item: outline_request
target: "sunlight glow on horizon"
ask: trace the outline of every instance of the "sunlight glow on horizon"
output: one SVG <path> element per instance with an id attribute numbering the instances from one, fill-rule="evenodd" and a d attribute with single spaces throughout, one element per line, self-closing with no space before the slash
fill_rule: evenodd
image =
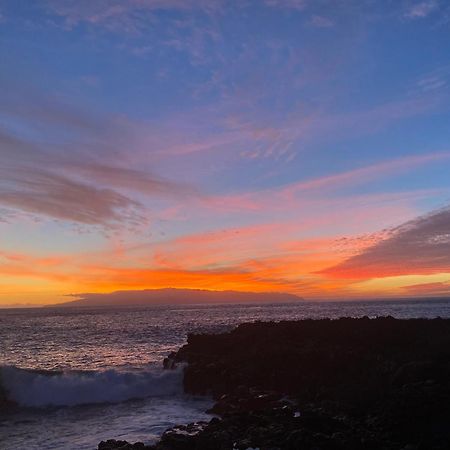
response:
<path id="1" fill-rule="evenodd" d="M 3 34 L 0 114 L 0 305 L 60 303 L 69 295 L 171 287 L 175 288 L 294 293 L 307 299 L 450 296 L 450 97 L 449 24 L 440 18 L 450 16 L 450 5 L 439 1 L 419 15 L 411 13 L 422 2 L 348 1 L 338 6 L 331 0 L 324 3 L 254 0 L 242 4 L 234 1 L 158 2 L 61 0 L 57 2 L 0 2 L 0 26 Z"/>

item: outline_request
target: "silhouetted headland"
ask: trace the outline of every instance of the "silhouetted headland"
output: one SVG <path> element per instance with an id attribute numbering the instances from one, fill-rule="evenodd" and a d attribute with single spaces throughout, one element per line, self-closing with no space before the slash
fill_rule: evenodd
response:
<path id="1" fill-rule="evenodd" d="M 186 345 L 163 361 L 167 371 L 182 363 L 187 363 L 184 372 L 184 388 L 187 393 L 213 395 L 215 403 L 211 411 L 217 415 L 211 421 L 178 426 L 166 431 L 157 445 L 132 444 L 113 440 L 100 443 L 98 448 L 102 450 L 117 448 L 128 449 L 177 450 L 279 449 L 368 450 L 410 450 L 449 449 L 450 436 L 450 319 L 418 319 L 402 320 L 386 317 L 378 318 L 306 320 L 291 322 L 242 324 L 230 332 L 214 335 L 190 334 Z"/>
<path id="2" fill-rule="evenodd" d="M 90 306 L 144 306 L 149 305 L 182 304 L 214 304 L 231 303 L 235 304 L 244 303 L 286 303 L 302 301 L 302 298 L 293 294 L 276 292 L 248 292 L 228 290 L 220 291 L 192 289 L 163 288 L 165 289 L 150 289 L 140 290 L 118 291 L 110 293 L 89 293 L 76 295 L 77 300 L 72 301 L 60 304 L 57 306 L 75 306 L 79 307 Z"/>

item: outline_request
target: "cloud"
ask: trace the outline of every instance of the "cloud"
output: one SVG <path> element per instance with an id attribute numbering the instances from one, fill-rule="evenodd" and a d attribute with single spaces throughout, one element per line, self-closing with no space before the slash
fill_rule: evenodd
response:
<path id="1" fill-rule="evenodd" d="M 0 186 L 0 204 L 40 215 L 46 215 L 57 219 L 76 222 L 91 225 L 105 225 L 130 219 L 137 220 L 141 219 L 136 211 L 140 205 L 136 202 L 113 190 L 104 188 L 99 188 L 64 177 L 53 173 L 41 171 L 34 169 L 16 169 L 14 174 L 8 174 L 1 170 L 3 182 Z M 5 186 L 5 178 L 9 183 Z"/>
<path id="2" fill-rule="evenodd" d="M 441 91 L 448 87 L 450 78 L 450 64 L 445 64 L 423 74 L 416 82 L 414 87 L 416 91 L 420 91 L 424 93 L 432 93 L 436 91 Z"/>
<path id="3" fill-rule="evenodd" d="M 50 284 L 64 283 L 64 292 L 102 292 L 120 289 L 140 289 L 172 286 L 190 288 L 265 290 L 280 290 L 294 292 L 307 296 L 319 296 L 348 295 L 348 280 L 320 275 L 317 271 L 337 264 L 356 250 L 362 250 L 385 236 L 363 236 L 364 242 L 343 242 L 339 238 L 344 233 L 359 232 L 367 227 L 377 229 L 386 226 L 386 217 L 393 223 L 415 215 L 409 209 L 405 212 L 405 200 L 390 197 L 381 202 L 365 197 L 360 199 L 328 200 L 321 206 L 314 201 L 314 212 L 298 207 L 294 217 L 288 215 L 288 206 L 281 215 L 281 223 L 263 223 L 231 228 L 221 222 L 221 228 L 214 231 L 201 231 L 191 234 L 169 237 L 165 241 L 146 240 L 140 235 L 134 243 L 110 242 L 108 247 L 94 251 L 65 254 L 49 254 L 47 248 L 44 254 L 31 255 L 24 251 L 0 255 L 0 276 L 13 281 L 24 278 Z M 196 211 L 197 218 L 202 222 L 202 211 Z M 274 220 L 274 213 L 269 209 L 270 220 Z M 207 222 L 211 214 L 204 216 Z"/>
<path id="4" fill-rule="evenodd" d="M 320 273 L 339 278 L 357 279 L 378 278 L 392 276 L 446 273 L 450 272 L 450 208 L 446 208 L 427 215 L 419 217 L 392 230 L 389 237 L 364 250 L 360 253 L 347 259 L 343 262 L 322 271 Z"/>
<path id="5" fill-rule="evenodd" d="M 448 82 L 446 79 L 438 76 L 432 76 L 421 79 L 417 84 L 419 88 L 426 92 L 440 89 L 446 86 Z"/>
<path id="6" fill-rule="evenodd" d="M 148 24 L 149 14 L 159 11 L 165 11 L 176 10 L 188 12 L 191 11 L 198 11 L 211 12 L 219 10 L 223 4 L 223 0 L 48 0 L 46 4 L 48 12 L 61 17 L 65 22 L 65 26 L 70 29 L 80 24 L 85 23 L 94 26 L 101 26 L 113 32 L 140 33 Z"/>
<path id="7" fill-rule="evenodd" d="M 117 267 L 105 265 L 97 266 L 91 263 L 82 266 L 60 269 L 53 267 L 45 267 L 27 262 L 15 262 L 7 261 L 3 263 L 0 257 L 0 274 L 4 277 L 15 277 L 39 279 L 49 281 L 58 281 L 65 282 L 67 286 L 73 286 L 77 289 L 87 289 L 93 292 L 105 292 L 126 289 L 152 289 L 169 287 L 222 290 L 232 289 L 257 292 L 266 291 L 279 291 L 282 285 L 285 291 L 298 283 L 292 283 L 272 277 L 264 278 L 248 272 L 238 267 L 213 270 L 184 270 L 156 269 L 137 267 Z"/>
<path id="8" fill-rule="evenodd" d="M 422 115 L 438 108 L 442 103 L 442 98 L 432 92 L 418 94 L 405 98 L 400 98 L 377 104 L 367 108 L 339 113 L 330 113 L 320 109 L 306 110 L 299 108 L 293 111 L 288 118 L 281 121 L 278 117 L 263 117 L 258 120 L 258 115 L 253 114 L 251 121 L 245 118 L 245 112 L 233 117 L 232 124 L 234 131 L 238 131 L 252 143 L 249 149 L 240 154 L 249 159 L 282 158 L 289 162 L 295 157 L 296 151 L 300 146 L 304 147 L 308 144 L 325 142 L 331 140 L 335 142 L 350 137 L 372 134 L 389 127 L 396 123 Z"/>
<path id="9" fill-rule="evenodd" d="M 429 153 L 420 155 L 411 155 L 384 161 L 370 165 L 342 172 L 293 183 L 278 188 L 238 194 L 202 198 L 204 205 L 213 209 L 229 211 L 235 210 L 260 211 L 269 208 L 273 210 L 288 209 L 298 204 L 300 199 L 317 194 L 314 200 L 318 201 L 318 194 L 329 193 L 350 186 L 361 185 L 380 178 L 400 174 L 428 164 L 436 163 L 450 159 L 450 151 Z"/>
<path id="10" fill-rule="evenodd" d="M 240 142 L 277 142 L 277 130 L 254 127 L 241 129 L 235 125 L 216 134 L 205 134 L 206 129 L 203 121 L 184 123 L 184 116 L 168 122 L 150 124 L 131 122 L 126 119 L 90 112 L 85 117 L 82 109 L 29 89 L 32 107 L 28 109 L 26 100 L 21 100 L 10 113 L 14 120 L 5 122 L 16 124 L 21 118 L 19 130 L 0 128 L 0 138 L 3 169 L 0 181 L 0 206 L 70 221 L 108 226 L 114 223 L 147 223 L 145 217 L 146 199 L 168 202 L 164 207 L 184 206 L 188 199 L 199 202 L 191 205 L 228 212 L 234 210 L 264 211 L 270 208 L 276 210 L 294 204 L 304 193 L 321 192 L 338 187 L 351 185 L 448 158 L 450 154 L 444 152 L 403 158 L 268 190 L 223 196 L 205 196 L 193 186 L 156 175 L 148 167 L 148 162 L 166 159 L 167 168 L 173 172 L 180 164 L 180 158 L 217 149 L 229 148 Z M 384 116 L 393 109 L 396 116 L 398 109 L 390 104 L 375 113 Z M 338 125 L 332 120 L 321 125 L 333 128 Z M 34 183 L 36 193 L 31 192 L 30 183 Z M 411 112 L 416 102 L 406 108 Z M 71 199 L 67 203 L 64 199 L 64 194 Z M 9 109 L 3 104 L 3 114 Z M 58 192 L 49 191 L 49 185 Z M 74 202 L 79 194 L 79 203 Z"/>
<path id="11" fill-rule="evenodd" d="M 362 183 L 391 174 L 410 170 L 416 167 L 429 163 L 450 159 L 450 152 L 437 152 L 435 153 L 429 153 L 421 155 L 413 155 L 389 160 L 363 167 L 302 182 L 292 184 L 284 188 L 281 193 L 284 196 L 289 197 L 299 192 L 331 188 L 337 188 L 354 184 Z"/>
<path id="12" fill-rule="evenodd" d="M 184 183 L 179 183 L 161 178 L 150 173 L 139 170 L 95 163 L 74 163 L 67 166 L 79 175 L 87 178 L 96 180 L 96 182 L 117 188 L 123 188 L 149 195 L 156 196 L 174 196 L 178 198 L 188 197 L 194 195 L 200 195 L 198 191 L 193 187 Z"/>
<path id="13" fill-rule="evenodd" d="M 322 16 L 318 15 L 314 15 L 311 19 L 310 22 L 314 27 L 321 28 L 329 28 L 334 26 L 334 21 L 329 18 Z"/>
<path id="14" fill-rule="evenodd" d="M 402 289 L 406 294 L 411 295 L 417 295 L 424 296 L 422 295 L 431 296 L 450 296 L 450 280 L 449 280 L 445 282 L 436 282 L 417 284 L 405 286 Z"/>
<path id="15" fill-rule="evenodd" d="M 234 266 L 244 259 L 251 257 L 259 257 L 273 251 L 277 244 L 296 229 L 297 233 L 302 227 L 297 224 L 287 224 L 270 223 L 264 224 L 223 229 L 204 233 L 199 233 L 182 236 L 171 241 L 145 247 L 152 251 L 155 264 L 160 267 L 175 268 L 197 268 L 201 269 Z"/>
<path id="16" fill-rule="evenodd" d="M 307 5 L 307 0 L 265 0 L 265 4 L 270 7 L 277 7 L 293 9 L 298 10 L 304 10 Z"/>
<path id="17" fill-rule="evenodd" d="M 414 4 L 405 14 L 405 17 L 411 19 L 418 19 L 427 17 L 430 14 L 438 7 L 438 3 L 434 0 L 429 0 Z"/>
<path id="18" fill-rule="evenodd" d="M 136 165 L 131 159 L 136 148 L 142 145 L 137 137 L 144 130 L 125 119 L 92 112 L 38 91 L 31 86 L 20 89 L 21 95 L 19 99 L 12 94 L 17 90 L 6 90 L 1 95 L 0 112 L 6 120 L 0 130 L 0 155 L 2 162 L 0 169 L 0 207 L 87 225 L 99 225 L 103 227 L 136 225 L 140 223 L 147 224 L 144 201 L 156 199 L 168 202 L 177 202 L 200 194 L 195 188 L 185 183 L 168 180 Z"/>
<path id="19" fill-rule="evenodd" d="M 29 121 L 35 131 L 45 130 L 49 126 L 54 126 L 58 125 L 66 128 L 71 133 L 84 131 L 90 133 L 96 132 L 107 127 L 108 123 L 105 118 L 86 109 L 77 106 L 63 97 L 55 95 L 51 93 L 44 93 L 25 83 L 9 82 L 5 82 L 5 90 L 1 93 L 0 114 L 22 121 Z M 20 96 L 16 91 L 20 89 Z"/>

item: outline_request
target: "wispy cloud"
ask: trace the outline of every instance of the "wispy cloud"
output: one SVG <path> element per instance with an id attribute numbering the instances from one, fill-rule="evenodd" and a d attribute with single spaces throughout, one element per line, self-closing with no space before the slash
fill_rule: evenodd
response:
<path id="1" fill-rule="evenodd" d="M 433 12 L 438 8 L 438 2 L 435 0 L 426 0 L 428 1 L 423 1 L 415 4 L 411 6 L 405 14 L 405 17 L 411 19 L 416 19 L 425 18 Z"/>
<path id="2" fill-rule="evenodd" d="M 65 22 L 66 27 L 71 28 L 81 23 L 85 23 L 95 26 L 100 26 L 114 32 L 141 33 L 155 17 L 150 16 L 153 12 L 162 11 L 178 10 L 187 12 L 192 11 L 203 11 L 208 13 L 219 10 L 223 4 L 223 0 L 145 0 L 141 1 L 129 0 L 91 0 L 87 1 L 67 0 L 47 0 L 47 8 L 50 13 L 60 16 Z"/>
<path id="3" fill-rule="evenodd" d="M 0 189 L 0 203 L 8 207 L 22 210 L 36 214 L 49 216 L 57 219 L 93 225 L 106 225 L 114 223 L 127 222 L 128 220 L 139 221 L 144 219 L 137 213 L 140 204 L 113 190 L 105 188 L 98 188 L 94 186 L 72 180 L 55 174 L 34 169 L 15 169 L 12 176 L 3 170 L 0 171 L 2 178 Z"/>
<path id="4" fill-rule="evenodd" d="M 192 186 L 185 183 L 179 183 L 164 179 L 148 172 L 131 168 L 113 166 L 91 162 L 69 162 L 63 166 L 80 176 L 87 179 L 94 179 L 96 183 L 101 184 L 119 189 L 121 188 L 153 196 L 165 196 L 169 197 L 173 196 L 178 199 L 185 198 L 192 196 L 200 195 L 197 189 Z"/>
<path id="5" fill-rule="evenodd" d="M 364 243 L 357 241 L 343 242 L 335 232 L 356 232 L 368 226 L 377 229 L 386 217 L 396 221 L 407 214 L 412 215 L 410 211 L 404 211 L 411 199 L 397 199 L 387 198 L 383 203 L 366 197 L 358 201 L 351 198 L 336 202 L 329 200 L 323 207 L 323 212 L 299 210 L 297 216 L 287 218 L 283 213 L 283 221 L 277 223 L 271 222 L 231 228 L 225 227 L 213 231 L 197 232 L 158 242 L 147 242 L 140 240 L 133 246 L 121 245 L 100 251 L 79 252 L 75 254 L 52 254 L 48 252 L 43 256 L 34 256 L 27 253 L 4 252 L 0 261 L 0 274 L 7 278 L 40 280 L 47 283 L 63 283 L 67 286 L 75 286 L 77 290 L 111 291 L 117 289 L 140 289 L 172 286 L 220 289 L 245 289 L 258 291 L 280 289 L 302 295 L 321 296 L 344 295 L 347 291 L 348 280 L 342 278 L 325 276 L 316 272 L 339 263 L 349 254 L 360 250 L 381 239 L 374 235 L 364 237 Z"/>
<path id="6" fill-rule="evenodd" d="M 441 91 L 448 87 L 450 78 L 450 65 L 446 64 L 447 65 L 439 66 L 433 70 L 427 72 L 422 75 L 417 81 L 414 86 L 416 91 L 421 91 L 425 93 L 431 94 L 435 91 Z"/>
<path id="7" fill-rule="evenodd" d="M 298 182 L 284 188 L 281 192 L 282 195 L 289 197 L 303 191 L 315 190 L 325 188 L 337 188 L 351 184 L 364 183 L 376 178 L 387 176 L 391 174 L 407 171 L 428 163 L 433 163 L 450 159 L 450 151 L 444 152 L 429 153 L 421 155 L 412 155 L 386 161 L 328 176 L 326 176 L 303 182 Z"/>
<path id="8" fill-rule="evenodd" d="M 276 7 L 287 8 L 297 10 L 303 10 L 307 6 L 308 2 L 307 0 L 265 0 L 265 4 L 268 6 L 272 7 Z"/>
<path id="9" fill-rule="evenodd" d="M 435 282 L 418 284 L 414 284 L 402 287 L 403 292 L 407 295 L 424 296 L 443 296 L 448 297 L 450 294 L 450 280 L 444 282 Z"/>
<path id="10" fill-rule="evenodd" d="M 325 269 L 322 273 L 336 277 L 352 279 L 363 279 L 405 275 L 412 275 L 446 273 L 450 273 L 450 209 L 446 208 L 413 220 L 392 230 L 389 237 L 364 250 L 360 253 L 335 266 Z"/>
<path id="11" fill-rule="evenodd" d="M 415 95 L 408 98 L 401 98 L 382 103 L 363 109 L 331 114 L 320 109 L 309 111 L 305 111 L 300 108 L 295 111 L 291 111 L 287 118 L 281 122 L 274 117 L 269 126 L 265 124 L 269 118 L 262 119 L 260 124 L 255 119 L 246 122 L 243 115 L 233 117 L 232 126 L 243 135 L 241 141 L 247 133 L 247 139 L 254 143 L 249 149 L 242 153 L 243 157 L 251 159 L 281 159 L 290 162 L 296 155 L 296 149 L 316 143 L 325 142 L 331 138 L 334 142 L 339 141 L 351 136 L 369 135 L 390 127 L 399 122 L 423 115 L 430 111 L 438 109 L 442 102 L 438 95 Z"/>
<path id="12" fill-rule="evenodd" d="M 330 28 L 334 26 L 335 24 L 333 20 L 327 17 L 319 15 L 313 15 L 311 19 L 310 20 L 311 25 L 318 28 Z"/>
<path id="13" fill-rule="evenodd" d="M 450 160 L 450 151 L 445 152 L 432 152 L 420 155 L 412 155 L 393 159 L 333 174 L 293 183 L 275 188 L 252 192 L 229 195 L 206 197 L 202 200 L 205 206 L 226 211 L 237 210 L 259 211 L 270 207 L 276 210 L 280 208 L 289 209 L 307 195 L 310 199 L 313 194 L 316 202 L 323 195 L 335 192 L 342 188 L 364 184 L 374 180 L 404 173 L 422 167 L 426 164 L 433 164 Z"/>
<path id="14" fill-rule="evenodd" d="M 370 0 L 43 0 L 25 8 L 12 4 L 1 7 L 7 17 L 7 44 L 0 97 L 0 245 L 5 252 L 0 256 L 1 295 L 17 292 L 25 285 L 29 291 L 91 292 L 168 286 L 262 290 L 282 289 L 315 296 L 391 286 L 426 292 L 446 290 L 448 275 L 433 272 L 448 269 L 447 240 L 437 224 L 439 212 L 392 230 L 448 198 L 449 184 L 444 172 L 450 161 L 446 142 L 450 72 L 442 39 L 448 6 L 441 0 L 374 1 Z M 401 272 L 433 274 L 392 281 Z M 418 46 L 407 39 L 416 31 Z M 392 47 L 385 36 L 396 36 Z"/>
<path id="15" fill-rule="evenodd" d="M 133 144 L 134 128 L 126 123 L 99 113 L 86 112 L 49 96 L 32 91 L 31 98 L 14 103 L 8 94 L 2 94 L 5 101 L 0 108 L 6 124 L 0 130 L 0 152 L 2 159 L 0 183 L 0 206 L 60 220 L 107 227 L 143 223 L 148 223 L 144 205 L 141 200 L 146 198 L 163 199 L 176 202 L 199 194 L 195 188 L 185 183 L 171 181 L 134 166 L 128 155 L 129 146 Z M 128 144 L 126 149 L 122 148 L 125 142 Z"/>

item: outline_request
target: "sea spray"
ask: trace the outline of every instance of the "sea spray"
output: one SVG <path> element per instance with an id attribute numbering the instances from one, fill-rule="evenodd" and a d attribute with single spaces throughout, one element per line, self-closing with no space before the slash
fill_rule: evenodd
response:
<path id="1" fill-rule="evenodd" d="M 7 399 L 23 407 L 68 406 L 97 403 L 116 403 L 132 399 L 150 397 L 176 395 L 182 393 L 182 368 L 175 370 L 167 371 L 152 369 L 128 372 L 111 369 L 102 371 L 67 371 L 63 372 L 35 371 L 20 369 L 12 366 L 0 367 L 0 379 L 2 383 L 0 390 L 5 392 Z"/>

